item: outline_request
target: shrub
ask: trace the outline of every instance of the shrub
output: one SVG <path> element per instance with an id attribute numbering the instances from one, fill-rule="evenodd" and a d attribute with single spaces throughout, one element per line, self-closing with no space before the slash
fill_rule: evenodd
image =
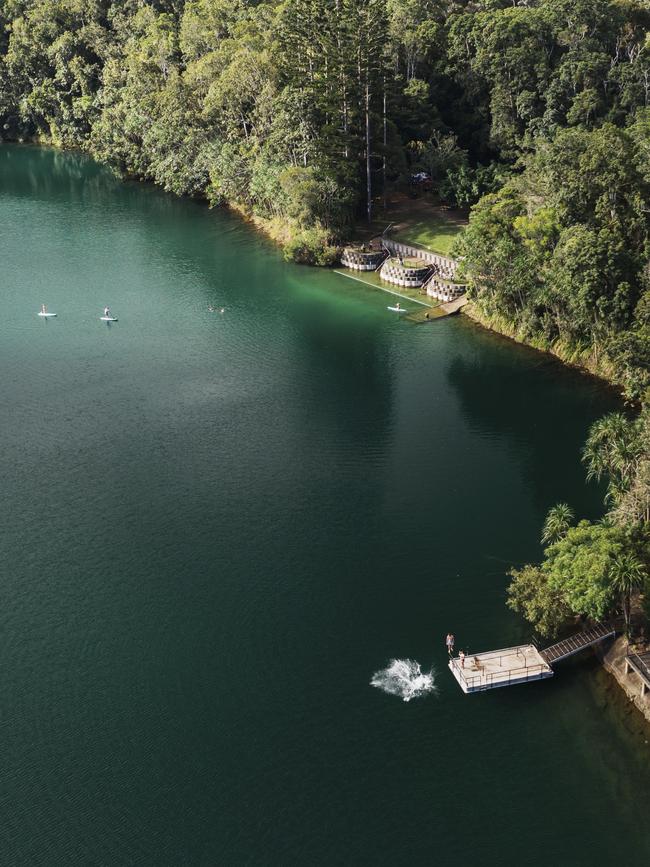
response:
<path id="1" fill-rule="evenodd" d="M 324 228 L 318 226 L 313 228 L 300 230 L 285 244 L 284 255 L 287 260 L 303 264 L 330 266 L 336 263 L 340 252 L 338 247 L 332 243 L 330 235 Z"/>

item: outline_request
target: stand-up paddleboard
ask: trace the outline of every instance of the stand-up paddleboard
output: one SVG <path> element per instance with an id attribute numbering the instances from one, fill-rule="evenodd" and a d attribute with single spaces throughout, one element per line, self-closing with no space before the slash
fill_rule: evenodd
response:
<path id="1" fill-rule="evenodd" d="M 389 306 L 386 308 L 390 311 L 399 313 L 403 313 L 407 312 L 405 309 L 400 307 Z"/>
<path id="2" fill-rule="evenodd" d="M 116 322 L 118 321 L 117 317 L 104 316 L 100 316 L 100 321 L 111 322 Z"/>
<path id="3" fill-rule="evenodd" d="M 52 318 L 57 316 L 57 314 L 52 312 L 40 312 L 37 314 L 39 317 L 48 318 Z"/>

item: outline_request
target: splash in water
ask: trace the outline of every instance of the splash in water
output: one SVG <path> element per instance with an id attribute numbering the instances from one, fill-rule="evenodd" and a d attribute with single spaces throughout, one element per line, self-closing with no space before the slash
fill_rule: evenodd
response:
<path id="1" fill-rule="evenodd" d="M 414 698 L 423 696 L 435 690 L 433 669 L 423 673 L 419 663 L 410 659 L 393 659 L 386 668 L 375 673 L 370 681 L 371 685 L 379 688 L 388 693 L 402 697 L 403 701 L 407 702 Z"/>

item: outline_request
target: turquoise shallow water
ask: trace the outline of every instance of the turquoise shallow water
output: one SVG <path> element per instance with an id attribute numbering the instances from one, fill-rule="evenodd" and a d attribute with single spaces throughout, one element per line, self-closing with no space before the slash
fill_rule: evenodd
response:
<path id="1" fill-rule="evenodd" d="M 459 643 L 477 651 L 527 639 L 527 629 L 503 604 L 506 567 L 538 557 L 538 532 L 547 507 L 562 498 L 587 517 L 600 513 L 600 491 L 585 486 L 578 454 L 590 422 L 616 404 L 596 382 L 454 318 L 420 327 L 389 317 L 386 296 L 331 273 L 287 265 L 274 249 L 234 219 L 143 185 L 117 183 L 106 170 L 77 155 L 6 146 L 0 149 L 0 407 L 2 533 L 0 538 L 1 862 L 14 865 L 340 864 L 345 865 L 602 865 L 650 858 L 645 802 L 650 774 L 645 737 L 629 733 L 625 717 L 589 659 L 566 664 L 551 681 L 466 698 L 445 667 L 444 636 L 452 628 Z M 437 693 L 407 703 L 370 686 L 370 678 L 394 656 L 435 668 Z M 106 302 L 121 321 L 110 328 L 97 320 Z M 46 324 L 35 315 L 43 301 L 60 315 Z"/>

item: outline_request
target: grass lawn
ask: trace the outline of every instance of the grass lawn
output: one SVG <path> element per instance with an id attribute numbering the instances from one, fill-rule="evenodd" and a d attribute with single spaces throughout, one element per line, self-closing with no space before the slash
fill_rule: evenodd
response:
<path id="1" fill-rule="evenodd" d="M 449 255 L 454 240 L 467 224 L 466 214 L 436 204 L 430 196 L 413 198 L 402 193 L 394 193 L 386 209 L 377 209 L 371 226 L 361 220 L 355 227 L 351 240 L 365 241 L 380 234 L 388 225 L 393 224 L 387 236 L 401 242 L 420 246 L 443 255 Z"/>
<path id="2" fill-rule="evenodd" d="M 390 235 L 394 240 L 419 245 L 431 251 L 445 255 L 449 255 L 453 242 L 463 228 L 463 224 L 436 212 L 426 215 L 414 215 L 413 219 L 402 221 Z"/>
<path id="3" fill-rule="evenodd" d="M 421 269 L 427 267 L 425 263 L 421 259 L 406 257 L 403 258 L 401 263 L 398 256 L 391 256 L 388 261 L 391 265 L 414 269 Z"/>

